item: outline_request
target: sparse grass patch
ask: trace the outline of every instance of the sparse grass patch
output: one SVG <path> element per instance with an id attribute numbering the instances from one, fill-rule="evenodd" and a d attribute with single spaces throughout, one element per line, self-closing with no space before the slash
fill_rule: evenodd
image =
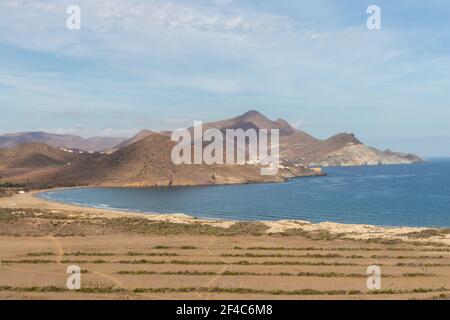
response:
<path id="1" fill-rule="evenodd" d="M 356 248 L 332 247 L 328 248 L 318 247 L 250 247 L 246 248 L 238 247 L 234 247 L 235 250 L 239 250 L 260 251 L 381 251 L 385 249 L 377 248 Z"/>
<path id="2" fill-rule="evenodd" d="M 198 271 L 173 271 L 161 272 L 141 270 L 135 271 L 124 270 L 122 271 L 118 271 L 117 274 L 126 275 L 166 275 L 170 276 L 175 275 L 198 276 L 209 276 L 213 275 L 232 276 L 277 276 L 284 277 L 288 276 L 295 277 L 311 277 L 346 278 L 363 278 L 367 276 L 364 274 L 359 274 L 351 273 L 347 274 L 343 273 L 327 272 L 310 272 L 288 273 L 284 272 L 276 273 L 268 273 L 228 271 L 220 272 Z M 383 275 L 386 277 L 393 277 L 388 275 Z"/>
<path id="3" fill-rule="evenodd" d="M 118 218 L 116 219 L 110 219 L 109 223 L 112 228 L 129 232 L 150 234 L 165 235 L 190 234 L 195 235 L 209 235 L 222 236 L 245 235 L 252 235 L 256 236 L 263 235 L 268 228 L 265 224 L 257 222 L 241 222 L 233 224 L 230 228 L 223 228 L 206 225 L 200 222 L 195 222 L 188 224 L 182 224 L 167 222 L 155 222 L 140 218 Z M 165 246 L 157 246 L 158 249 L 169 249 Z"/>
<path id="4" fill-rule="evenodd" d="M 447 229 L 428 229 L 417 232 L 403 234 L 403 236 L 406 236 L 410 238 L 415 238 L 419 239 L 428 238 L 436 236 L 450 234 L 450 228 L 445 228 Z"/>
<path id="5" fill-rule="evenodd" d="M 294 261 L 296 262 L 288 261 L 284 261 L 280 262 L 274 261 L 266 261 L 261 263 L 261 265 L 297 265 L 302 266 L 300 265 L 307 266 L 356 266 L 359 264 L 351 263 L 330 262 L 322 262 L 324 261 L 318 262 L 300 262 Z"/>
<path id="6" fill-rule="evenodd" d="M 123 293 L 128 292 L 129 290 L 122 288 L 113 287 L 109 286 L 97 286 L 93 287 L 83 287 L 79 290 L 76 290 L 76 292 L 87 293 L 97 293 L 104 294 Z"/>
<path id="7" fill-rule="evenodd" d="M 152 248 L 157 249 L 168 249 L 172 248 L 169 246 L 161 245 L 157 245 Z"/>
<path id="8" fill-rule="evenodd" d="M 439 294 L 438 296 L 434 296 L 430 299 L 435 300 L 450 300 L 450 295 L 443 293 Z"/>
<path id="9" fill-rule="evenodd" d="M 188 293 L 192 292 L 205 293 L 220 293 L 243 294 L 291 295 L 359 295 L 364 293 L 358 290 L 319 290 L 306 288 L 297 290 L 292 290 L 274 289 L 270 290 L 232 287 L 181 287 L 175 288 L 171 287 L 161 288 L 141 288 L 129 289 L 107 286 L 96 286 L 92 287 L 85 287 L 71 292 L 105 294 L 125 293 L 129 292 L 138 294 L 143 293 Z M 21 292 L 38 292 L 42 293 L 49 292 L 68 292 L 69 290 L 63 287 L 50 286 L 36 287 L 24 287 L 0 286 L 0 291 Z M 398 290 L 390 289 L 369 291 L 365 294 L 397 294 L 418 293 L 443 292 L 450 291 L 446 288 L 443 287 L 439 288 L 418 288 L 407 290 Z M 444 293 L 440 295 L 443 297 Z"/>
<path id="10" fill-rule="evenodd" d="M 52 252 L 32 252 L 27 254 L 28 257 L 38 257 L 49 256 L 53 256 L 56 255 Z"/>
<path id="11" fill-rule="evenodd" d="M 186 287 L 182 288 L 137 288 L 132 291 L 138 293 L 184 293 L 192 292 L 205 293 L 219 293 L 242 294 L 257 294 L 280 295 L 338 295 L 361 294 L 361 292 L 357 290 L 324 290 L 304 289 L 288 291 L 289 290 L 276 289 L 272 290 L 252 289 L 248 288 L 218 287 L 201 287 L 197 288 L 193 287 Z"/>
<path id="12" fill-rule="evenodd" d="M 302 255 L 280 254 L 262 254 L 246 253 L 244 254 L 223 254 L 220 256 L 225 257 L 238 257 L 259 258 L 263 257 L 280 258 L 326 258 L 324 259 L 333 258 L 342 258 L 357 259 L 364 258 L 366 257 L 355 255 L 347 256 L 343 256 L 339 254 L 308 254 Z"/>
<path id="13" fill-rule="evenodd" d="M 237 250 L 260 251 L 412 251 L 435 252 L 450 252 L 450 249 L 442 248 L 423 248 L 425 249 L 418 248 L 414 248 L 404 247 L 406 248 L 398 247 L 377 248 L 369 247 L 247 247 L 247 248 L 236 246 L 232 249 Z"/>
<path id="14" fill-rule="evenodd" d="M 369 258 L 376 259 L 400 259 L 398 260 L 405 259 L 444 259 L 445 257 L 441 255 L 437 256 L 394 256 L 378 255 L 374 255 Z"/>
<path id="15" fill-rule="evenodd" d="M 2 260 L 1 263 L 4 264 L 46 264 L 55 263 L 57 262 L 53 260 L 35 259 L 23 259 L 21 260 Z"/>
<path id="16" fill-rule="evenodd" d="M 142 270 L 138 271 L 118 271 L 117 274 L 126 275 L 165 275 L 172 276 L 176 275 L 176 276 L 180 275 L 191 276 L 208 276 L 215 275 L 219 274 L 215 272 L 201 271 L 171 271 L 161 272 L 149 271 Z"/>
<path id="17" fill-rule="evenodd" d="M 404 243 L 404 241 L 400 239 L 391 239 L 375 238 L 371 238 L 373 239 L 368 239 L 364 241 L 367 243 L 373 243 L 387 245 L 393 245 L 400 244 Z"/>
<path id="18" fill-rule="evenodd" d="M 435 274 L 425 273 L 405 273 L 401 275 L 404 277 L 431 277 L 436 276 Z"/>
<path id="19" fill-rule="evenodd" d="M 109 263 L 108 261 L 100 259 L 92 260 L 69 260 L 65 259 L 67 260 L 62 260 L 61 263 L 79 264 L 84 264 L 82 263 L 89 264 L 104 264 Z"/>
<path id="20" fill-rule="evenodd" d="M 122 260 L 117 263 L 124 264 L 165 264 L 188 265 L 287 265 L 310 266 L 355 266 L 358 264 L 343 262 L 325 262 L 321 261 L 319 262 L 297 261 L 273 261 L 251 262 L 246 260 L 231 262 L 227 263 L 223 261 L 209 261 L 187 260 L 173 260 L 169 261 L 157 260 L 151 260 L 142 259 L 138 260 Z"/>
<path id="21" fill-rule="evenodd" d="M 103 253 L 97 252 L 99 253 L 93 252 L 83 252 L 77 251 L 79 252 L 72 252 L 64 253 L 64 256 L 90 256 L 94 257 L 109 256 L 114 256 L 114 254 L 112 253 Z"/>
<path id="22" fill-rule="evenodd" d="M 37 286 L 29 287 L 20 287 L 4 286 L 0 286 L 0 291 L 24 292 L 63 292 L 68 290 L 62 287 L 50 286 L 39 287 Z"/>
<path id="23" fill-rule="evenodd" d="M 325 230 L 315 231 L 311 231 L 311 232 L 300 229 L 289 229 L 280 234 L 283 236 L 300 236 L 313 240 L 326 240 L 328 241 L 338 239 L 343 237 L 346 235 L 343 233 L 334 234 Z"/>
<path id="24" fill-rule="evenodd" d="M 157 257 L 161 257 L 165 256 L 169 257 L 178 256 L 178 254 L 176 253 L 160 252 L 162 253 L 151 253 L 133 252 L 128 252 L 127 255 L 130 256 L 140 256 Z"/>
<path id="25" fill-rule="evenodd" d="M 440 287 L 442 288 L 418 288 L 401 290 L 390 289 L 378 290 L 374 290 L 367 292 L 370 294 L 397 294 L 418 293 L 424 293 L 437 292 L 448 291 L 450 290 L 444 287 Z"/>
<path id="26" fill-rule="evenodd" d="M 397 263 L 396 266 L 401 267 L 435 267 L 450 266 L 450 264 L 440 263 L 421 263 L 409 262 L 407 263 Z"/>

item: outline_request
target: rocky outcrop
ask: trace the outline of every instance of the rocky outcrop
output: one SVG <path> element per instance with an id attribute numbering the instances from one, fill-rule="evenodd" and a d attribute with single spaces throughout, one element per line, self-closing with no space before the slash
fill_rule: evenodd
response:
<path id="1" fill-rule="evenodd" d="M 349 145 L 328 154 L 324 157 L 310 162 L 309 165 L 316 166 L 356 166 L 377 165 L 408 164 L 422 162 L 422 159 L 413 155 L 404 155 L 391 152 L 382 151 L 368 147 L 362 144 L 358 144 L 354 145 Z"/>

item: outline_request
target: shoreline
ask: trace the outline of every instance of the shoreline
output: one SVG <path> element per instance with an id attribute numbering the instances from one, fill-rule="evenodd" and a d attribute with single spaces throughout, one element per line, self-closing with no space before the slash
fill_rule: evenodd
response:
<path id="1" fill-rule="evenodd" d="M 425 227 L 409 227 L 403 226 L 395 227 L 379 226 L 364 224 L 348 224 L 332 222 L 327 222 L 313 223 L 309 221 L 301 220 L 279 220 L 275 221 L 256 221 L 247 223 L 261 223 L 268 227 L 266 234 L 281 234 L 292 231 L 309 232 L 307 233 L 327 232 L 332 235 L 344 235 L 346 239 L 361 240 L 379 239 L 384 240 L 400 240 L 409 242 L 438 243 L 445 245 L 450 245 L 450 233 L 443 232 L 441 235 L 439 231 L 446 230 L 445 228 Z M 69 188 L 62 188 L 34 191 L 23 194 L 17 194 L 7 198 L 0 198 L 0 208 L 19 209 L 26 209 L 47 210 L 53 213 L 61 212 L 68 213 L 76 213 L 85 216 L 93 217 L 98 216 L 109 218 L 116 218 L 133 217 L 151 220 L 157 222 L 165 222 L 183 224 L 199 224 L 222 228 L 229 228 L 235 224 L 244 222 L 233 220 L 213 220 L 198 218 L 183 213 L 163 214 L 150 212 L 146 213 L 127 210 L 100 208 L 70 204 L 43 198 L 38 194 L 50 191 L 79 188 L 81 187 L 71 187 Z M 423 238 L 419 237 L 411 237 L 412 235 L 433 231 L 437 234 Z"/>
<path id="2" fill-rule="evenodd" d="M 204 222 L 218 222 L 216 221 L 235 223 L 273 223 L 287 221 L 309 224 L 313 224 L 334 223 L 332 224 L 351 226 L 362 225 L 377 228 L 391 229 L 394 228 L 402 228 L 425 229 L 427 230 L 432 229 L 441 230 L 450 228 L 450 227 L 420 226 L 385 225 L 379 225 L 359 223 L 344 223 L 328 221 L 314 222 L 308 220 L 296 219 L 263 220 L 243 220 L 221 219 L 198 217 L 190 214 L 181 212 L 169 213 L 165 213 L 149 211 L 122 209 L 108 206 L 104 207 L 86 205 L 55 200 L 42 196 L 42 194 L 54 191 L 59 191 L 77 189 L 95 189 L 99 188 L 104 189 L 115 189 L 128 188 L 132 189 L 161 188 L 156 186 L 146 187 L 114 187 L 92 186 L 80 187 L 64 187 L 49 189 L 32 191 L 28 192 L 38 199 L 51 203 L 78 208 L 110 211 L 116 213 L 137 214 L 141 216 L 184 216 L 189 219 Z M 175 186 L 172 188 L 192 188 L 200 186 L 189 186 Z M 212 185 L 215 186 L 229 186 L 227 185 Z M 167 186 L 161 186 L 164 188 L 170 188 Z M 202 187 L 208 187 L 208 185 L 203 185 Z"/>

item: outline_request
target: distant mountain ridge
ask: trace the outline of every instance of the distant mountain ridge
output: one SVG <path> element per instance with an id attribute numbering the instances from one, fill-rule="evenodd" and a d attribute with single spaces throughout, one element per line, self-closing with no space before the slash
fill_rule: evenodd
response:
<path id="1" fill-rule="evenodd" d="M 280 119 L 275 121 L 271 120 L 256 110 L 251 110 L 241 115 L 228 119 L 203 124 L 203 131 L 213 128 L 220 129 L 224 134 L 226 129 L 279 129 L 280 135 L 280 157 L 282 160 L 307 166 L 350 166 L 394 164 L 404 164 L 424 161 L 420 157 L 410 154 L 405 154 L 389 151 L 391 150 L 383 151 L 364 145 L 353 133 L 339 133 L 325 140 L 318 139 L 305 132 L 292 127 L 286 120 Z M 114 148 L 116 150 L 129 145 L 156 133 L 145 129 L 132 138 L 123 142 Z M 170 137 L 170 132 L 166 131 L 162 134 Z M 187 129 L 193 134 L 193 127 Z"/>
<path id="2" fill-rule="evenodd" d="M 227 129 L 280 129 L 280 164 L 278 174 L 273 176 L 262 176 L 258 164 L 238 165 L 175 165 L 171 159 L 171 152 L 176 143 L 170 139 L 171 131 L 158 132 L 143 130 L 129 140 L 122 140 L 117 144 L 108 148 L 109 152 L 91 154 L 35 143 L 22 144 L 12 149 L 0 149 L 0 177 L 6 175 L 11 182 L 26 182 L 31 185 L 42 187 L 65 186 L 159 186 L 221 184 L 259 182 L 276 182 L 299 176 L 310 176 L 323 174 L 310 168 L 318 166 L 354 166 L 416 163 L 424 160 L 414 155 L 395 152 L 389 150 L 383 151 L 364 145 L 353 133 L 339 133 L 325 140 L 321 140 L 291 126 L 287 121 L 280 119 L 272 121 L 257 111 L 251 110 L 237 117 L 203 124 L 203 131 L 213 127 L 223 132 Z M 51 144 L 67 145 L 66 137 L 50 135 Z M 14 144 L 30 138 L 25 135 L 17 135 Z M 15 177 L 11 169 L 17 170 L 17 168 L 29 168 Z M 42 133 L 37 137 L 45 139 L 50 137 Z M 33 168 L 41 168 L 37 174 Z M 8 139 L 15 135 L 6 135 Z M 52 168 L 44 171 L 42 168 Z"/>
<path id="3" fill-rule="evenodd" d="M 79 149 L 87 152 L 92 151 L 96 152 L 111 148 L 126 140 L 126 138 L 106 137 L 94 137 L 85 139 L 79 136 L 71 135 L 55 134 L 37 131 L 38 132 L 24 132 L 5 134 L 0 136 L 0 148 L 9 149 L 13 148 L 25 143 L 41 143 L 58 148 Z"/>

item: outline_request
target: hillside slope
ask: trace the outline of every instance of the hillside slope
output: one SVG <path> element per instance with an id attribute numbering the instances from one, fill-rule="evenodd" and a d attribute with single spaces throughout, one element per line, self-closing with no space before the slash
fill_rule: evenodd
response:
<path id="1" fill-rule="evenodd" d="M 259 182 L 275 182 L 301 175 L 315 175 L 317 174 L 302 167 L 285 169 L 281 169 L 277 175 L 271 176 L 261 176 L 260 167 L 253 165 L 174 165 L 171 159 L 171 152 L 175 144 L 169 137 L 158 134 L 154 134 L 123 148 L 111 154 L 93 155 L 48 179 L 55 185 L 91 185 L 114 186 L 161 186 L 226 184 Z"/>
<path id="2" fill-rule="evenodd" d="M 77 156 L 76 154 L 67 152 L 44 144 L 36 143 L 27 143 L 29 144 L 24 144 L 12 149 L 0 149 L 0 168 L 39 168 L 57 165 L 64 165 L 73 161 L 74 161 Z"/>
<path id="3" fill-rule="evenodd" d="M 156 134 L 158 134 L 156 132 L 146 129 L 139 131 L 135 136 L 134 136 L 130 139 L 125 140 L 120 143 L 117 145 L 111 148 L 106 150 L 106 153 L 110 154 L 118 150 L 128 146 L 141 140 L 146 138 L 151 135 Z"/>

